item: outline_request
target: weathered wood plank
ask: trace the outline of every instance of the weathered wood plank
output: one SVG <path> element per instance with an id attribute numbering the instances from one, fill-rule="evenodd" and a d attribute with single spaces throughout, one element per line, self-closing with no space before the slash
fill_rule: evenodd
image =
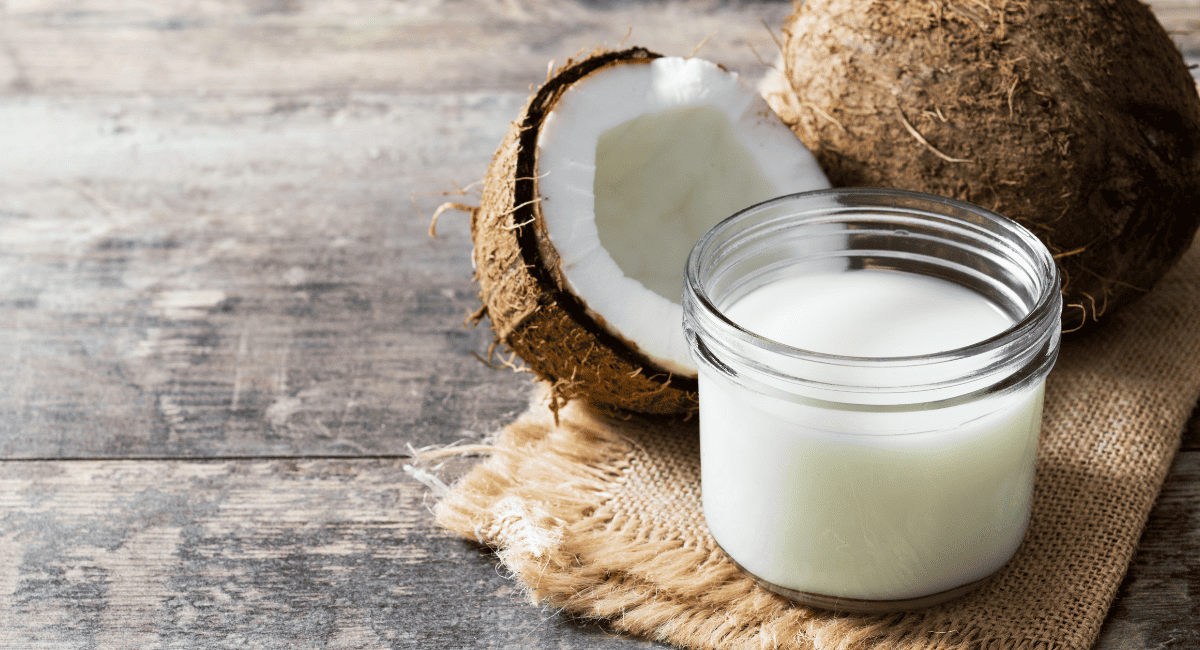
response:
<path id="1" fill-rule="evenodd" d="M 363 460 L 299 461 L 255 461 L 209 462 L 116 461 L 84 462 L 0 462 L 0 648 L 227 648 L 529 648 L 655 647 L 647 642 L 616 639 L 599 627 L 577 624 L 527 603 L 517 585 L 497 570 L 495 557 L 432 526 L 425 488 L 406 476 L 400 462 Z"/>
<path id="2" fill-rule="evenodd" d="M 339 98 L 176 100 L 11 98 L 0 103 L 0 121 L 27 126 L 0 134 L 0 205 L 0 360 L 0 428 L 0 454 L 11 457 L 400 454 L 408 441 L 419 445 L 488 433 L 524 406 L 529 379 L 488 369 L 472 355 L 488 348 L 488 328 L 463 329 L 463 317 L 476 308 L 466 218 L 447 214 L 435 240 L 428 236 L 429 215 L 443 198 L 435 192 L 472 181 L 524 98 L 515 94 L 422 96 L 353 95 Z"/>
<path id="3" fill-rule="evenodd" d="M 1200 648 L 1200 605 L 1195 597 L 1200 591 L 1200 452 L 1181 453 L 1175 463 L 1152 512 L 1135 557 L 1122 584 L 1104 625 L 1095 650 L 1137 650 L 1153 648 Z"/>
<path id="4" fill-rule="evenodd" d="M 770 60 L 776 50 L 766 24 L 777 32 L 790 7 L 788 2 L 731 3 L 702 1 L 636 2 L 570 2 L 470 0 L 395 3 L 378 0 L 313 1 L 249 0 L 200 3 L 176 0 L 149 3 L 132 0 L 109 1 L 29 0 L 4 4 L 4 50 L 0 52 L 0 86 L 51 93 L 268 93 L 372 91 L 462 91 L 525 89 L 544 78 L 549 60 L 562 61 L 597 46 L 615 47 L 625 40 L 671 55 L 685 56 L 710 37 L 703 54 L 740 72 L 761 70 L 758 55 Z"/>

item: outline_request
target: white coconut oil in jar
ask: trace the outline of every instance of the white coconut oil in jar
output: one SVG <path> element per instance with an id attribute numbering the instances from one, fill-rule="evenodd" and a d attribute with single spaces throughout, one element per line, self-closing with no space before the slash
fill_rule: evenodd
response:
<path id="1" fill-rule="evenodd" d="M 970 590 L 1000 569 L 1017 552 L 1028 523 L 1045 378 L 1058 354 L 1061 301 L 1056 267 L 1044 245 L 1018 224 L 974 205 L 918 193 L 869 189 L 838 189 L 791 195 L 754 206 L 717 225 L 698 243 L 688 260 L 683 321 L 699 370 L 702 490 L 705 519 L 715 540 L 742 569 L 771 590 L 807 604 L 848 611 L 890 611 L 927 606 Z"/>

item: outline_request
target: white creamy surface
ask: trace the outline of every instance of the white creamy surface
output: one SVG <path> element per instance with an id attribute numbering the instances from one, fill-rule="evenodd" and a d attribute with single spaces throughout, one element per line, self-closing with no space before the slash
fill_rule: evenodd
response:
<path id="1" fill-rule="evenodd" d="M 993 303 L 974 291 L 953 283 L 926 276 L 887 270 L 867 269 L 795 276 L 758 288 L 725 310 L 726 316 L 746 329 L 786 345 L 820 353 L 859 357 L 892 357 L 918 355 L 951 350 L 981 341 L 1003 332 L 1013 321 Z"/>
<path id="2" fill-rule="evenodd" d="M 999 569 L 1019 546 L 1027 524 L 1042 403 L 1042 384 L 950 407 L 899 413 L 864 407 L 831 408 L 826 404 L 759 393 L 704 365 L 700 373 L 702 473 L 705 517 L 714 537 L 733 558 L 758 578 L 796 591 L 858 599 L 906 599 L 936 593 L 981 579 Z M 851 271 L 781 281 L 754 291 L 726 312 L 743 327 L 784 343 L 832 354 L 855 356 L 905 356 L 958 348 L 1001 333 L 1012 322 L 985 297 L 937 279 L 886 271 Z"/>

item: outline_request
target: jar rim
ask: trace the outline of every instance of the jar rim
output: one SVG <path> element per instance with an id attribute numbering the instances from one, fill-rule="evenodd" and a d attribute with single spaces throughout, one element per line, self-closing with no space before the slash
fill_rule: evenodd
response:
<path id="1" fill-rule="evenodd" d="M 1023 340 L 1050 327 L 1058 327 L 1061 308 L 1053 309 L 1061 300 L 1059 271 L 1050 252 L 1036 235 L 1012 219 L 969 202 L 916 191 L 885 188 L 833 188 L 784 195 L 747 207 L 715 225 L 697 242 L 689 256 L 685 272 L 685 304 L 691 299 L 719 321 L 722 329 L 736 333 L 739 339 L 764 351 L 799 360 L 869 368 L 885 368 L 933 365 L 988 354 L 1020 344 Z M 876 211 L 890 209 L 890 206 L 869 202 L 873 199 L 922 203 L 968 214 L 1000 230 L 1032 253 L 1031 258 L 1040 271 L 1041 289 L 1037 299 L 1027 313 L 1003 331 L 986 339 L 965 346 L 925 354 L 879 357 L 865 357 L 824 353 L 788 345 L 760 335 L 737 324 L 716 305 L 703 285 L 703 261 L 717 240 L 746 221 L 785 203 L 814 202 L 828 198 L 857 201 L 863 208 Z M 797 211 L 773 218 L 778 221 L 797 218 Z M 831 213 L 828 205 L 811 212 Z M 953 218 L 951 214 L 939 212 L 938 216 Z"/>

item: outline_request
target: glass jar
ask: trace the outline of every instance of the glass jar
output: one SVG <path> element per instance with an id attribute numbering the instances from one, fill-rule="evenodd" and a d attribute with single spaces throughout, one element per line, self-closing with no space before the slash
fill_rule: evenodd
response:
<path id="1" fill-rule="evenodd" d="M 769 589 L 801 603 L 845 611 L 883 612 L 917 608 L 943 601 L 981 585 L 1015 554 L 1028 525 L 1045 379 L 1059 353 L 1061 300 L 1058 271 L 1049 251 L 1033 234 L 1009 219 L 969 203 L 913 192 L 876 189 L 832 189 L 785 196 L 749 208 L 718 224 L 698 242 L 687 262 L 683 322 L 699 371 L 702 490 L 705 519 L 716 542 L 748 574 Z M 903 351 L 908 334 L 897 334 L 899 355 L 886 348 L 868 355 L 797 348 L 761 333 L 750 316 L 730 317 L 740 301 L 770 285 L 808 276 L 821 278 L 814 287 L 829 287 L 846 278 L 902 277 L 930 283 L 935 298 L 948 286 L 1005 316 L 997 332 L 970 339 L 970 332 L 937 320 L 960 312 L 911 311 L 903 289 L 885 289 L 886 301 L 856 293 L 835 294 L 829 305 L 861 304 L 876 310 L 871 323 L 844 321 L 805 304 L 782 322 L 803 328 L 808 321 L 848 340 L 857 326 L 874 325 L 878 340 L 906 321 L 917 334 L 947 329 L 946 346 L 911 354 Z M 803 302 L 808 290 L 786 291 L 757 306 L 762 314 L 785 309 L 792 297 Z"/>

